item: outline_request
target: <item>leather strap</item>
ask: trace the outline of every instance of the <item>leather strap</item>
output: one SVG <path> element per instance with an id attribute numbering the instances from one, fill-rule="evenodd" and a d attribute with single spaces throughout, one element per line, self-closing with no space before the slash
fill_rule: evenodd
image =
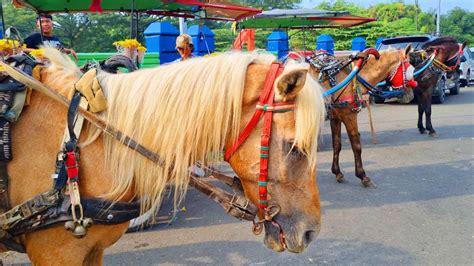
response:
<path id="1" fill-rule="evenodd" d="M 9 194 L 9 178 L 7 170 L 7 162 L 5 161 L 0 161 L 0 214 L 5 212 L 9 210 L 10 209 Z"/>
<path id="2" fill-rule="evenodd" d="M 264 110 L 262 109 L 257 109 L 254 113 L 252 117 L 244 129 L 240 134 L 238 138 L 230 148 L 227 148 L 224 156 L 224 160 L 228 161 L 233 154 L 237 149 L 248 137 L 252 131 L 257 125 Z M 279 68 L 283 65 L 279 62 L 273 62 L 269 71 L 267 74 L 263 90 L 259 98 L 258 105 L 264 105 L 272 92 L 273 92 L 273 84 L 276 77 L 284 70 Z"/>
<path id="3" fill-rule="evenodd" d="M 227 192 L 222 189 L 202 180 L 202 179 L 195 176 L 191 174 L 190 180 L 190 184 L 198 190 L 203 193 L 207 195 L 211 199 L 220 204 L 227 212 L 229 214 L 239 219 L 253 221 L 257 213 L 257 207 L 250 202 L 243 194 L 237 193 L 231 194 Z"/>
<path id="4" fill-rule="evenodd" d="M 273 112 L 287 111 L 294 108 L 294 103 L 290 102 L 274 103 L 274 90 L 273 90 L 275 79 L 283 72 L 283 68 L 281 62 L 273 62 L 267 74 L 263 89 L 261 94 L 254 114 L 251 119 L 232 146 L 226 150 L 224 158 L 227 162 L 232 155 L 247 138 L 257 125 L 263 112 L 264 114 L 264 119 L 263 131 L 261 136 L 260 159 L 260 173 L 258 179 L 259 200 L 258 205 L 259 209 L 267 211 L 268 202 L 267 197 L 268 192 L 267 189 L 268 164 L 271 132 L 271 127 Z"/>

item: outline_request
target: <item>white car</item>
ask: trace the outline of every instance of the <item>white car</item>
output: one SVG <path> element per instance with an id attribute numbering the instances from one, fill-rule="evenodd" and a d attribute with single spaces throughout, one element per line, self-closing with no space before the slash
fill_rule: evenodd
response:
<path id="1" fill-rule="evenodd" d="M 470 48 L 465 48 L 463 52 L 463 57 L 461 61 L 460 67 L 461 73 L 460 77 L 461 85 L 464 86 L 468 86 L 471 81 L 474 81 L 474 47 Z"/>

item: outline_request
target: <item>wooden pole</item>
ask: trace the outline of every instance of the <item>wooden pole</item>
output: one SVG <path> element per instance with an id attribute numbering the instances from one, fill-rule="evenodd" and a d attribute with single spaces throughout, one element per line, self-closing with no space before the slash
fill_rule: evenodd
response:
<path id="1" fill-rule="evenodd" d="M 368 98 L 365 100 L 368 111 L 369 120 L 371 131 L 371 138 L 372 144 L 377 144 L 377 141 L 374 126 L 372 116 L 371 105 L 370 101 L 370 97 L 366 97 Z"/>

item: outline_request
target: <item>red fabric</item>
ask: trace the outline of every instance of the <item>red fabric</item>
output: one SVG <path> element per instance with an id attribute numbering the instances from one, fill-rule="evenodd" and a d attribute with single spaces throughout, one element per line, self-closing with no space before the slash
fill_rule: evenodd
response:
<path id="1" fill-rule="evenodd" d="M 343 102 L 345 101 L 351 103 L 352 103 L 356 100 L 354 100 L 354 95 L 352 94 L 348 95 L 347 95 L 339 98 L 338 100 L 339 102 Z"/>
<path id="2" fill-rule="evenodd" d="M 77 178 L 78 176 L 78 167 L 75 152 L 73 151 L 71 152 L 67 152 L 66 161 L 65 159 L 65 164 L 67 172 L 68 178 L 69 179 Z"/>
<path id="3" fill-rule="evenodd" d="M 402 61 L 399 65 L 395 73 L 392 77 L 391 79 L 391 83 L 393 88 L 402 88 L 405 86 L 406 80 L 406 70 L 410 65 L 409 61 Z"/>
<path id="4" fill-rule="evenodd" d="M 91 4 L 89 8 L 90 11 L 93 12 L 103 12 L 102 8 L 101 7 L 101 1 L 103 0 L 92 0 Z"/>
<path id="5" fill-rule="evenodd" d="M 416 88 L 418 85 L 417 81 L 413 80 L 411 80 L 407 82 L 407 86 L 408 86 L 412 88 Z"/>

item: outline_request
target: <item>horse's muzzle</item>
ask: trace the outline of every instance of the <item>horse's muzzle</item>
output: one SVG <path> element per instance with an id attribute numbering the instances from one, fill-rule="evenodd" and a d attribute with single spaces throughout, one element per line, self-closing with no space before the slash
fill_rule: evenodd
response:
<path id="1" fill-rule="evenodd" d="M 280 219 L 276 219 L 275 221 L 278 222 L 279 226 L 275 226 L 272 222 L 265 222 L 265 237 L 264 242 L 267 247 L 275 251 L 280 252 L 287 250 L 294 253 L 300 253 L 304 251 L 309 245 L 313 240 L 315 240 L 320 230 L 320 226 L 307 225 L 302 223 L 292 224 L 285 222 Z M 284 241 L 282 241 L 282 233 L 284 238 Z"/>

